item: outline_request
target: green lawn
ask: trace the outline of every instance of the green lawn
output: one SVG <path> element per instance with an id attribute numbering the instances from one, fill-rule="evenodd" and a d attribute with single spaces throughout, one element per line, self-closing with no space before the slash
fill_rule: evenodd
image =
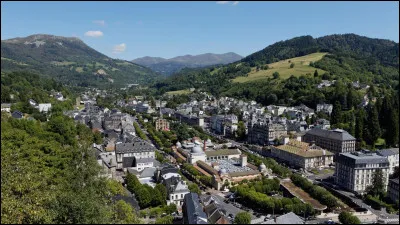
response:
<path id="1" fill-rule="evenodd" d="M 83 68 L 81 67 L 77 67 L 75 70 L 80 73 L 84 72 L 83 71 Z"/>
<path id="2" fill-rule="evenodd" d="M 375 146 L 381 146 L 385 144 L 385 140 L 381 138 L 380 138 L 375 142 Z"/>
<path id="3" fill-rule="evenodd" d="M 240 83 L 265 79 L 272 76 L 273 72 L 278 72 L 281 79 L 287 79 L 292 75 L 297 76 L 309 74 L 313 75 L 316 68 L 309 66 L 310 62 L 315 62 L 323 58 L 327 53 L 312 53 L 312 54 L 280 61 L 274 63 L 268 64 L 269 68 L 268 70 L 260 70 L 258 72 L 254 66 L 251 71 L 247 77 L 238 77 L 233 80 L 233 82 L 238 82 Z M 326 72 L 323 70 L 317 69 L 318 73 L 322 74 Z M 295 64 L 294 68 L 290 68 L 291 63 Z"/>
<path id="4" fill-rule="evenodd" d="M 188 94 L 192 92 L 188 89 L 184 89 L 186 90 L 180 90 L 167 92 L 165 93 L 169 95 L 173 95 Z"/>

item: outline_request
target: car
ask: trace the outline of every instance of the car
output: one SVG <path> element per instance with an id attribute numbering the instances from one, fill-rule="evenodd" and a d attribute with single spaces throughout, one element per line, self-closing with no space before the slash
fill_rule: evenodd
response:
<path id="1" fill-rule="evenodd" d="M 228 216 L 232 218 L 234 217 L 232 213 L 231 212 Z"/>
<path id="2" fill-rule="evenodd" d="M 271 214 L 266 214 L 268 215 L 264 218 L 270 219 L 272 216 Z"/>

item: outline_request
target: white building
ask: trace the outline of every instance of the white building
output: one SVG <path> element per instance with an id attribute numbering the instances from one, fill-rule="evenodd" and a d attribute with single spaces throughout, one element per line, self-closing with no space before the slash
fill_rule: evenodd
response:
<path id="1" fill-rule="evenodd" d="M 388 183 L 389 175 L 389 162 L 387 158 L 376 154 L 377 153 L 372 153 L 367 150 L 364 150 L 360 152 L 344 153 L 340 153 L 337 158 L 335 172 L 335 183 L 341 186 L 350 191 L 360 193 L 364 193 L 367 187 L 372 184 L 374 175 L 377 170 L 381 170 L 383 174 L 384 186 L 386 191 Z"/>
<path id="2" fill-rule="evenodd" d="M 38 109 L 40 112 L 44 112 L 48 113 L 46 112 L 50 111 L 51 107 L 52 107 L 51 103 L 46 103 L 42 104 L 40 104 L 38 105 Z"/>
<path id="3" fill-rule="evenodd" d="M 379 155 L 387 158 L 389 162 L 389 173 L 392 174 L 394 173 L 394 170 L 397 165 L 398 168 L 399 164 L 399 148 L 392 148 L 390 149 L 386 149 L 378 150 L 377 153 Z"/>

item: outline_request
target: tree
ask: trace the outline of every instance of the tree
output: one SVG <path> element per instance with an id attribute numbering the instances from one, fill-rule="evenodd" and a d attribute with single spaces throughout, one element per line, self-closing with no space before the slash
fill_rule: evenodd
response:
<path id="1" fill-rule="evenodd" d="M 201 194 L 201 190 L 200 189 L 196 183 L 192 183 L 188 185 L 188 190 L 189 188 L 190 192 L 197 193 L 199 195 Z"/>
<path id="2" fill-rule="evenodd" d="M 164 203 L 167 198 L 167 190 L 165 186 L 166 185 L 164 185 L 160 183 L 158 184 L 156 184 L 155 189 L 159 191 L 157 192 L 160 192 L 162 197 L 163 200 L 164 198 Z"/>
<path id="3" fill-rule="evenodd" d="M 238 125 L 237 134 L 238 137 L 236 137 L 240 140 L 244 140 L 246 136 L 246 127 L 243 121 L 239 121 Z"/>
<path id="4" fill-rule="evenodd" d="M 390 112 L 390 116 L 389 120 L 390 124 L 387 128 L 385 137 L 386 143 L 390 146 L 398 146 L 399 142 L 399 116 L 398 111 L 392 108 Z"/>
<path id="5" fill-rule="evenodd" d="M 250 224 L 251 220 L 251 215 L 247 212 L 240 212 L 237 214 L 236 215 L 234 219 L 234 224 Z"/>
<path id="6" fill-rule="evenodd" d="M 279 72 L 274 72 L 273 74 L 273 78 L 276 79 L 278 79 L 280 76 Z"/>
<path id="7" fill-rule="evenodd" d="M 365 116 L 365 110 L 362 108 L 358 110 L 356 114 L 355 132 L 355 136 L 357 140 L 362 141 L 363 139 L 364 124 Z"/>
<path id="8" fill-rule="evenodd" d="M 99 131 L 95 131 L 93 134 L 93 139 L 94 143 L 99 144 L 100 144 L 104 141 L 103 140 L 101 133 Z"/>
<path id="9" fill-rule="evenodd" d="M 315 70 L 314 75 L 314 77 L 318 77 L 318 75 L 319 75 L 317 70 Z M 311 64 L 310 63 L 310 65 L 311 65 Z"/>
<path id="10" fill-rule="evenodd" d="M 291 63 L 290 68 L 294 68 L 295 64 L 293 63 Z"/>
<path id="11" fill-rule="evenodd" d="M 375 147 L 375 143 L 381 135 L 381 131 L 379 123 L 378 113 L 377 110 L 376 105 L 371 105 L 369 111 L 368 121 L 369 139 L 370 143 L 368 143 L 374 146 L 372 147 Z"/>
<path id="12" fill-rule="evenodd" d="M 339 214 L 339 221 L 343 224 L 361 224 L 360 220 L 358 219 L 359 218 L 353 215 L 349 212 L 344 211 Z"/>
<path id="13" fill-rule="evenodd" d="M 156 220 L 155 223 L 156 224 L 172 224 L 173 222 L 173 217 L 169 215 L 167 216 L 165 216 Z"/>
<path id="14" fill-rule="evenodd" d="M 336 101 L 333 107 L 332 113 L 331 116 L 331 123 L 333 124 L 337 124 L 341 122 L 342 112 L 341 106 L 339 102 L 340 101 Z"/>
<path id="15" fill-rule="evenodd" d="M 171 204 L 167 206 L 165 206 L 165 211 L 167 214 L 171 214 L 177 211 L 177 207 L 176 205 L 172 203 L 173 204 Z"/>
<path id="16" fill-rule="evenodd" d="M 116 218 L 115 218 L 117 223 L 130 224 L 136 224 L 140 222 L 139 220 L 134 213 L 134 210 L 131 205 L 122 200 L 119 200 L 115 205 L 115 214 Z"/>
<path id="17" fill-rule="evenodd" d="M 384 186 L 385 184 L 382 170 L 381 169 L 377 169 L 373 176 L 373 180 L 371 185 L 367 187 L 366 192 L 367 190 L 367 193 L 375 197 L 379 197 L 379 198 L 384 196 Z"/>

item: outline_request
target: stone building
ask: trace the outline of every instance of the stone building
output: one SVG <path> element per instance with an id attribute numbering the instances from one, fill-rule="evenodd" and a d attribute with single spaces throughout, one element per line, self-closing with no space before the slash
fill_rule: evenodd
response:
<path id="1" fill-rule="evenodd" d="M 344 153 L 340 153 L 336 160 L 335 177 L 335 183 L 341 186 L 350 191 L 360 193 L 364 193 L 367 187 L 372 184 L 373 179 L 374 175 L 377 170 L 381 170 L 383 174 L 383 179 L 385 183 L 385 192 L 388 183 L 389 175 L 389 162 L 387 158 L 378 155 L 367 150 L 363 150 L 359 152 Z"/>
<path id="2" fill-rule="evenodd" d="M 296 140 L 289 140 L 289 142 L 283 145 L 277 146 L 271 146 L 271 153 L 273 157 L 278 158 L 289 163 L 294 166 L 299 167 L 306 169 L 316 168 L 321 167 L 327 167 L 333 163 L 333 156 L 334 154 L 320 147 L 315 145 L 311 145 L 307 143 Z"/>
<path id="3" fill-rule="evenodd" d="M 267 145 L 271 142 L 282 137 L 283 135 L 287 135 L 287 129 L 285 125 L 280 124 L 276 123 L 258 124 L 257 123 L 248 127 L 248 141 L 250 144 Z"/>

